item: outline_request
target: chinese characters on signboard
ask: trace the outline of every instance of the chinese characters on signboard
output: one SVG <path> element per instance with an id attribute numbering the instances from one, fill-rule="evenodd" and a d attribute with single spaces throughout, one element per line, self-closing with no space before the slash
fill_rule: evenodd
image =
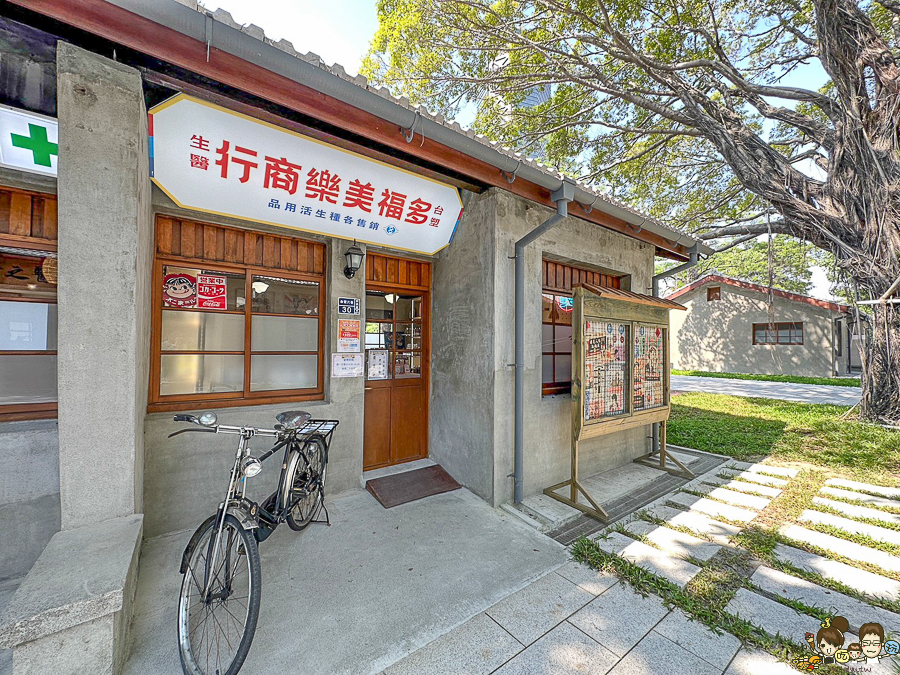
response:
<path id="1" fill-rule="evenodd" d="M 314 140 L 264 122 L 180 94 L 151 110 L 151 174 L 154 181 L 180 206 L 213 213 L 222 214 L 391 247 L 432 254 L 449 244 L 463 207 L 456 188 Z"/>
<path id="2" fill-rule="evenodd" d="M 349 319 L 338 319 L 338 352 L 360 352 L 360 345 L 361 321 Z"/>
<path id="3" fill-rule="evenodd" d="M 625 324 L 592 320 L 587 320 L 584 327 L 585 361 L 584 402 L 584 419 L 588 421 L 625 414 L 625 385 L 627 378 L 627 351 L 629 326 Z"/>

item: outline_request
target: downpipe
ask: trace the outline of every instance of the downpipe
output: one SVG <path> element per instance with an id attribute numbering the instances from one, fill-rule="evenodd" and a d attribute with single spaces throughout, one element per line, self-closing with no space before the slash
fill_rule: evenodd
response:
<path id="1" fill-rule="evenodd" d="M 525 250 L 528 245 L 547 232 L 568 216 L 568 203 L 574 199 L 575 183 L 564 180 L 561 185 L 551 196 L 557 207 L 557 213 L 520 239 L 515 244 L 515 361 L 514 442 L 514 503 L 521 503 L 523 496 L 524 452 L 524 387 L 525 365 L 524 348 L 525 336 Z"/>
<path id="2" fill-rule="evenodd" d="M 689 261 L 665 271 L 652 277 L 652 295 L 659 298 L 659 288 L 661 280 L 675 275 L 696 265 L 699 261 L 700 243 L 696 242 L 689 250 Z M 660 449 L 660 427 L 658 422 L 652 424 L 652 428 L 651 453 L 658 453 Z M 671 365 L 667 363 L 667 368 Z"/>

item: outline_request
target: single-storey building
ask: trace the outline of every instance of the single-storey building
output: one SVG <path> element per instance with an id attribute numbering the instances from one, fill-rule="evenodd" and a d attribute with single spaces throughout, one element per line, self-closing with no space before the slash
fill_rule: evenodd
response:
<path id="1" fill-rule="evenodd" d="M 14 672 L 46 672 L 58 652 L 85 649 L 85 672 L 106 672 L 111 654 L 119 666 L 142 539 L 196 526 L 219 502 L 227 453 L 214 433 L 171 437 L 173 414 L 214 410 L 223 424 L 271 427 L 279 411 L 301 408 L 339 423 L 330 452 L 328 490 L 332 494 L 360 486 L 365 471 L 428 457 L 493 507 L 537 492 L 570 475 L 572 294 L 579 282 L 649 296 L 656 256 L 685 261 L 703 245 L 674 229 L 368 83 L 282 41 L 273 44 L 260 29 L 176 0 L 82 0 L 78 3 L 15 0 L 0 7 L 0 392 L 0 581 L 26 576 L 44 550 L 108 575 L 121 604 L 94 613 L 41 605 L 47 619 L 0 625 L 0 648 L 15 647 Z M 584 474 L 615 468 L 651 451 L 649 424 L 586 441 L 580 449 Z M 104 528 L 106 566 L 90 567 L 91 529 Z M 25 582 L 10 607 L 35 607 Z M 521 354 L 516 351 L 516 298 L 520 301 Z M 523 399 L 514 396 L 518 372 Z"/>
<path id="2" fill-rule="evenodd" d="M 855 311 L 848 305 L 773 288 L 711 272 L 665 296 L 684 305 L 688 311 L 672 313 L 671 361 L 674 369 L 720 372 L 826 377 L 849 375 L 860 371 L 860 343 Z"/>

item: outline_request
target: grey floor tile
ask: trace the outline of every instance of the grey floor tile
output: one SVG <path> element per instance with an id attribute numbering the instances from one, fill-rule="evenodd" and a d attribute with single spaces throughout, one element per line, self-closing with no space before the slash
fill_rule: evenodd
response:
<path id="1" fill-rule="evenodd" d="M 896 545 L 900 545 L 900 531 L 856 521 L 852 519 L 812 510 L 804 510 L 799 519 L 801 521 L 822 524 L 837 528 L 847 533 L 864 535 L 878 541 Z"/>
<path id="2" fill-rule="evenodd" d="M 494 605 L 485 612 L 524 645 L 528 645 L 582 607 L 594 598 L 592 594 L 555 573 L 551 573 Z"/>
<path id="3" fill-rule="evenodd" d="M 820 490 L 820 494 L 827 496 L 836 497 L 853 501 L 862 502 L 874 506 L 896 508 L 898 507 L 898 501 L 894 500 L 853 491 L 845 490 L 828 486 L 823 486 Z"/>
<path id="4" fill-rule="evenodd" d="M 890 578 L 863 570 L 856 567 L 790 546 L 779 544 L 773 550 L 774 556 L 781 561 L 792 565 L 798 568 L 819 574 L 826 578 L 843 583 L 859 592 L 874 598 L 884 598 L 895 601 L 900 599 L 900 582 Z"/>
<path id="5" fill-rule="evenodd" d="M 900 500 L 900 488 L 881 486 L 837 478 L 833 478 L 826 480 L 825 484 L 841 488 L 847 488 L 853 490 L 859 490 L 873 494 L 893 499 Z M 897 505 L 900 506 L 900 501 Z"/>
<path id="6" fill-rule="evenodd" d="M 617 656 L 584 634 L 568 622 L 563 622 L 496 671 L 495 675 L 569 675 L 582 673 L 586 675 L 604 675 L 618 660 Z"/>
<path id="7" fill-rule="evenodd" d="M 612 586 L 618 583 L 618 577 L 614 574 L 595 570 L 588 566 L 577 562 L 573 561 L 556 570 L 556 573 L 571 582 L 595 596 L 604 592 Z"/>
<path id="8" fill-rule="evenodd" d="M 889 571 L 900 572 L 900 558 L 884 551 L 861 545 L 848 540 L 805 528 L 797 525 L 791 525 L 779 527 L 779 533 L 783 536 L 793 540 L 806 543 L 840 555 L 855 561 L 870 563 Z"/>
<path id="9" fill-rule="evenodd" d="M 680 610 L 673 611 L 655 627 L 654 631 L 721 670 L 725 669 L 742 645 L 739 639 L 727 632 L 717 634 L 698 621 L 692 621 Z"/>
<path id="10" fill-rule="evenodd" d="M 857 505 L 816 496 L 813 499 L 813 504 L 821 506 L 825 506 L 838 511 L 849 517 L 871 519 L 894 524 L 900 524 L 900 514 L 892 513 L 888 511 Z"/>
<path id="11" fill-rule="evenodd" d="M 448 673 L 459 675 L 487 675 L 525 648 L 488 616 L 482 613 L 403 659 L 384 671 L 384 675 L 438 675 Z"/>
<path id="12" fill-rule="evenodd" d="M 722 669 L 714 666 L 692 653 L 682 648 L 655 632 L 651 632 L 610 671 L 610 675 L 721 675 Z"/>
<path id="13" fill-rule="evenodd" d="M 595 599 L 569 619 L 571 623 L 595 640 L 616 654 L 622 656 L 647 634 L 669 611 L 656 596 L 642 597 L 624 583 L 619 583 Z"/>

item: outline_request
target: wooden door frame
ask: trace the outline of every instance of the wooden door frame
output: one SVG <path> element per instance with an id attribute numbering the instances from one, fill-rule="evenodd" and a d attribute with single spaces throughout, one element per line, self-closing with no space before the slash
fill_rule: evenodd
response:
<path id="1" fill-rule="evenodd" d="M 431 278 L 431 262 L 421 260 L 384 255 L 379 253 L 368 253 L 366 263 L 368 267 L 376 258 L 420 264 L 427 267 L 428 275 L 428 285 L 414 285 L 395 282 L 366 280 L 364 292 L 371 290 L 385 292 L 400 292 L 406 294 L 418 294 L 423 296 L 424 314 L 422 324 L 422 360 L 425 371 L 424 393 L 425 419 L 425 452 L 423 456 L 375 466 L 363 469 L 367 471 L 397 465 L 430 457 L 430 405 L 431 383 L 431 333 L 432 307 Z M 363 332 L 366 324 L 365 314 L 363 315 Z M 365 438 L 363 444 L 363 453 L 365 446 Z"/>

